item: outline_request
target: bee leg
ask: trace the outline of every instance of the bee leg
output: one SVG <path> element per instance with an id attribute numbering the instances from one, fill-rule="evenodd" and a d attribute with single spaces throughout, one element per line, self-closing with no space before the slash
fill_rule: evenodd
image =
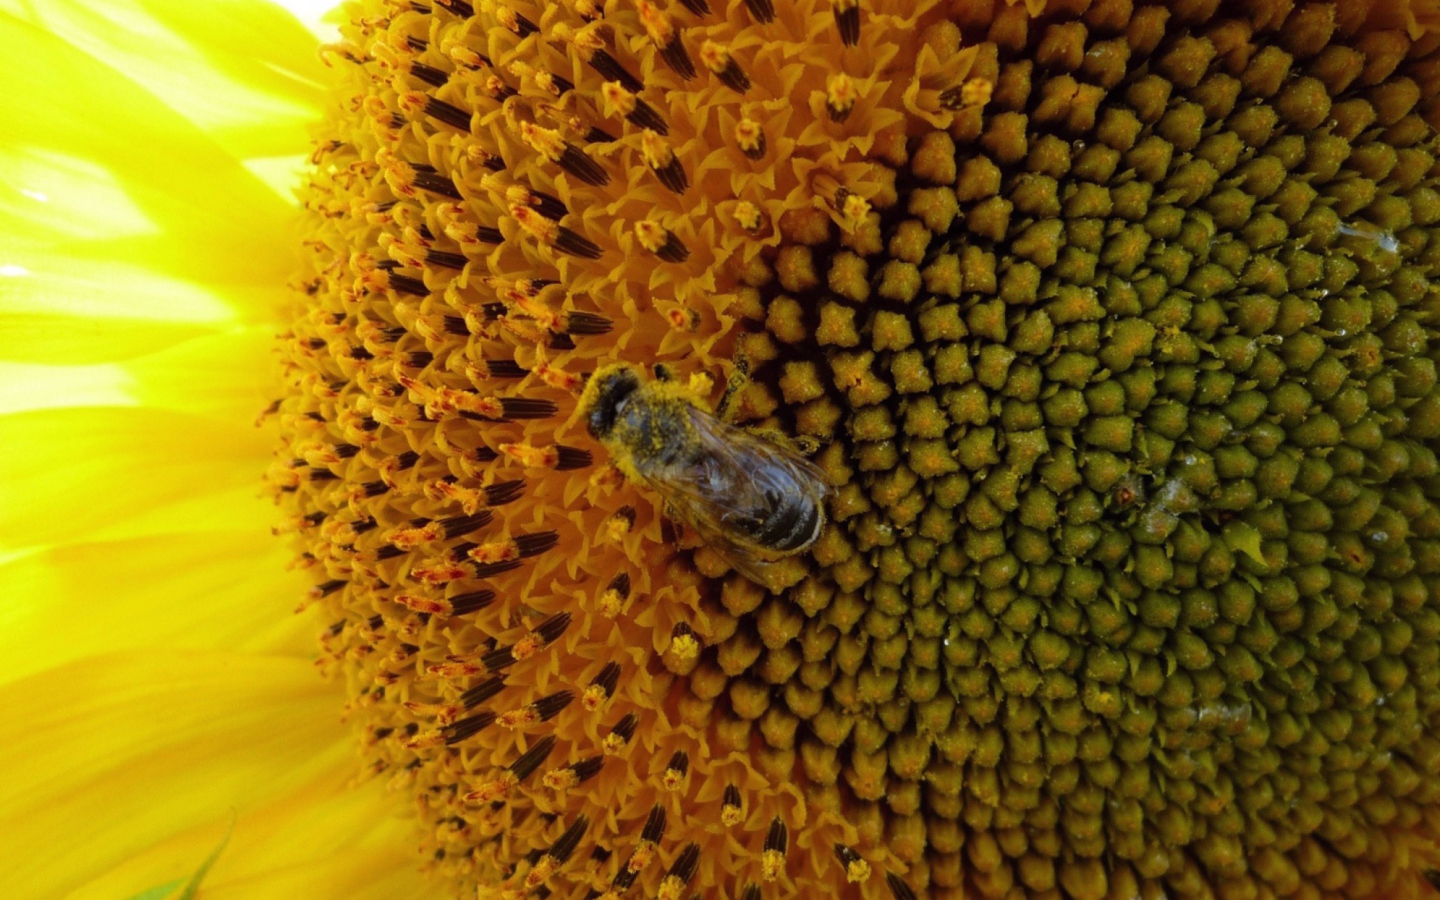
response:
<path id="1" fill-rule="evenodd" d="M 725 389 L 716 407 L 716 414 L 719 419 L 728 423 L 732 421 L 735 410 L 731 407 L 740 390 L 744 388 L 750 382 L 750 362 L 742 350 L 737 350 L 733 360 L 734 370 L 728 378 Z"/>

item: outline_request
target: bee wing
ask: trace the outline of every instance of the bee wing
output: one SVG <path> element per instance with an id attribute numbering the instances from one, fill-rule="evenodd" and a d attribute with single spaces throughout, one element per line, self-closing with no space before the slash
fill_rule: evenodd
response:
<path id="1" fill-rule="evenodd" d="M 728 425 L 701 410 L 692 408 L 691 415 L 703 451 L 688 465 L 658 473 L 648 473 L 647 482 L 665 499 L 677 517 L 695 529 L 708 544 L 745 576 L 765 585 L 769 580 L 765 572 L 773 562 L 773 554 L 745 538 L 744 533 L 759 528 L 758 513 L 775 508 L 781 497 L 800 488 L 816 495 L 816 501 L 822 504 L 830 486 L 818 468 L 796 454 L 743 430 Z"/>

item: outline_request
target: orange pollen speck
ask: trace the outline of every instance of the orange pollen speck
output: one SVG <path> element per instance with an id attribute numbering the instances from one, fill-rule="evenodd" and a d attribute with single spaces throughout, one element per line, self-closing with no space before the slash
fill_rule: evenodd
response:
<path id="1" fill-rule="evenodd" d="M 467 555 L 476 562 L 485 563 L 501 562 L 520 558 L 520 550 L 514 541 L 497 541 L 479 545 L 471 549 Z"/>
<path id="2" fill-rule="evenodd" d="M 666 315 L 672 327 L 679 331 L 692 332 L 697 330 L 701 322 L 701 318 L 698 311 L 676 307 L 669 310 Z"/>
<path id="3" fill-rule="evenodd" d="M 857 89 L 852 78 L 843 72 L 831 76 L 827 81 L 826 90 L 827 106 L 834 117 L 842 117 L 852 109 L 857 99 Z"/>
<path id="4" fill-rule="evenodd" d="M 537 152 L 543 155 L 553 162 L 558 161 L 565 152 L 566 144 L 559 131 L 544 128 L 527 122 L 520 122 L 519 128 L 522 139 Z"/>
<path id="5" fill-rule="evenodd" d="M 539 721 L 539 714 L 531 705 L 519 709 L 506 712 L 497 717 L 496 723 L 505 728 L 512 730 Z"/>
<path id="6" fill-rule="evenodd" d="M 762 148 L 764 141 L 763 131 L 759 123 L 749 118 L 743 118 L 735 125 L 735 135 L 737 143 L 744 152 L 755 152 Z"/>
<path id="7" fill-rule="evenodd" d="M 515 786 L 517 782 L 513 773 L 506 771 L 499 777 L 483 784 L 477 789 L 466 794 L 463 799 L 468 803 L 481 804 L 490 803 L 507 795 Z"/>
<path id="8" fill-rule="evenodd" d="M 603 84 L 601 90 L 602 99 L 610 113 L 623 117 L 632 114 L 636 108 L 636 95 L 626 89 L 618 82 L 610 81 Z"/>
<path id="9" fill-rule="evenodd" d="M 419 597 L 407 594 L 400 594 L 395 597 L 396 602 L 414 611 L 434 615 L 449 615 L 452 611 L 452 607 L 448 600 Z"/>
<path id="10" fill-rule="evenodd" d="M 525 879 L 525 885 L 528 890 L 539 886 L 553 874 L 558 865 L 557 861 L 552 857 L 545 855 L 527 875 Z"/>
<path id="11" fill-rule="evenodd" d="M 510 212 L 513 218 L 528 232 L 544 243 L 553 245 L 559 233 L 559 224 L 546 218 L 527 205 L 510 205 Z"/>
<path id="12" fill-rule="evenodd" d="M 443 527 L 437 522 L 432 522 L 422 527 L 406 527 L 391 530 L 384 535 L 384 539 L 399 549 L 408 551 L 414 549 L 422 544 L 439 540 L 443 535 Z"/>
<path id="13" fill-rule="evenodd" d="M 662 136 L 652 130 L 647 129 L 642 132 L 641 150 L 642 156 L 649 167 L 653 169 L 660 169 L 670 164 L 674 157 L 674 153 L 672 149 Z"/>
<path id="14" fill-rule="evenodd" d="M 520 639 L 511 649 L 511 653 L 515 660 L 519 661 L 529 658 L 544 647 L 545 643 L 544 638 L 540 635 L 532 633 Z"/>
<path id="15" fill-rule="evenodd" d="M 608 695 L 604 687 L 600 685 L 591 685 L 584 690 L 581 697 L 582 707 L 587 711 L 593 712 L 599 709 L 608 699 Z"/>
<path id="16" fill-rule="evenodd" d="M 559 458 L 559 451 L 554 447 L 539 448 L 523 443 L 506 443 L 499 446 L 500 451 L 514 459 L 522 465 L 528 468 L 553 468 L 557 465 Z"/>
<path id="17" fill-rule="evenodd" d="M 571 393 L 575 393 L 581 390 L 585 383 L 585 379 L 581 376 L 564 370 L 541 360 L 536 366 L 533 372 L 548 386 Z"/>
<path id="18" fill-rule="evenodd" d="M 629 872 L 638 873 L 648 866 L 654 859 L 657 847 L 653 841 L 642 841 L 638 846 L 628 861 L 626 867 Z"/>
<path id="19" fill-rule="evenodd" d="M 432 731 L 418 734 L 414 737 L 406 740 L 404 744 L 406 749 L 415 750 L 439 746 L 444 744 L 446 737 L 442 731 Z"/>
<path id="20" fill-rule="evenodd" d="M 417 566 L 412 571 L 411 575 L 423 583 L 438 585 L 461 579 L 467 576 L 471 572 L 468 568 L 447 559 L 437 559 L 428 561 Z"/>
<path id="21" fill-rule="evenodd" d="M 711 40 L 705 40 L 702 45 L 699 54 L 704 65 L 712 72 L 718 74 L 724 72 L 731 63 L 731 57 L 726 47 Z"/>
<path id="22" fill-rule="evenodd" d="M 651 252 L 658 252 L 669 239 L 669 232 L 661 224 L 648 220 L 642 220 L 635 223 L 634 230 L 638 240 L 645 249 Z"/>
<path id="23" fill-rule="evenodd" d="M 668 44 L 675 36 L 674 28 L 668 16 L 659 8 L 646 0 L 640 0 L 637 4 L 640 19 L 642 25 L 653 42 L 658 46 L 663 47 Z"/>
<path id="24" fill-rule="evenodd" d="M 449 679 L 463 678 L 484 673 L 484 667 L 474 663 L 462 662 L 449 662 L 427 666 L 427 672 L 438 677 Z"/>

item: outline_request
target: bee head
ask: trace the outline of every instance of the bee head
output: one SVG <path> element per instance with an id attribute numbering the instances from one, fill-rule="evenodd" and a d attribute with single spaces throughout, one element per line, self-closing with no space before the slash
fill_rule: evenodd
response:
<path id="1" fill-rule="evenodd" d="M 641 387 L 640 377 L 634 368 L 627 365 L 620 364 L 603 368 L 593 375 L 587 388 L 590 399 L 586 422 L 591 434 L 602 441 L 609 436 L 613 428 L 621 406 L 628 397 Z"/>

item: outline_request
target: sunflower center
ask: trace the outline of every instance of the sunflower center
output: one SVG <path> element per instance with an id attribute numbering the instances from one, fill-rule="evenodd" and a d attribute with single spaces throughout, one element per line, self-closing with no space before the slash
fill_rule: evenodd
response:
<path id="1" fill-rule="evenodd" d="M 308 196 L 314 249 L 288 348 L 287 442 L 275 471 L 334 624 L 323 638 L 327 664 L 349 677 L 371 770 L 415 794 L 431 858 L 461 884 L 523 895 L 683 897 L 692 881 L 722 897 L 861 895 L 1019 897 L 1376 895 L 1418 888 L 1440 802 L 1440 506 L 1436 164 L 1434 39 L 1406 33 L 1407 12 L 1377 5 L 1070 2 L 1036 12 L 986 1 L 916 9 L 740 3 L 518 5 L 365 3 L 334 54 L 346 86 Z M 731 355 L 750 365 L 738 415 L 807 444 L 836 490 L 824 533 L 763 588 L 665 518 L 655 495 L 608 470 L 574 410 L 587 375 L 608 362 L 663 363 L 703 395 Z"/>

